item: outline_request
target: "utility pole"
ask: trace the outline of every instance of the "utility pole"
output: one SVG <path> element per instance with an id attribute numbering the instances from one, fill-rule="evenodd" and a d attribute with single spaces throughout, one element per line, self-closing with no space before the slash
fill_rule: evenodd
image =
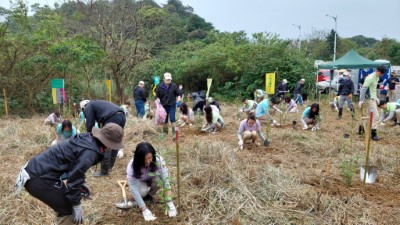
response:
<path id="1" fill-rule="evenodd" d="M 299 52 L 300 54 L 301 48 L 301 25 L 291 24 L 294 26 L 298 28 L 299 30 L 299 35 L 298 44 Z"/>
<path id="2" fill-rule="evenodd" d="M 336 59 L 336 50 L 337 46 L 336 48 L 337 44 L 337 14 L 336 16 L 332 16 L 327 14 L 326 16 L 329 17 L 333 18 L 335 22 L 335 29 L 334 44 L 334 52 L 333 61 L 337 60 Z"/>

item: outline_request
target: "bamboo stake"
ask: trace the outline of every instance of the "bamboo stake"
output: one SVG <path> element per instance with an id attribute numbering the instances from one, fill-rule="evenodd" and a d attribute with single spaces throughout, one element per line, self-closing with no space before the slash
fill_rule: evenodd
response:
<path id="1" fill-rule="evenodd" d="M 180 201 L 180 179 L 181 181 L 180 174 L 180 169 L 179 146 L 179 126 L 176 126 L 175 128 L 176 138 L 175 136 L 176 144 L 176 151 L 177 169 L 177 179 L 178 199 L 178 209 L 181 206 Z"/>
<path id="2" fill-rule="evenodd" d="M 3 88 L 4 100 L 5 109 L 6 113 L 6 116 L 8 116 L 8 107 L 6 94 L 6 90 L 7 89 Z"/>
<path id="3" fill-rule="evenodd" d="M 373 112 L 370 112 L 369 123 L 367 129 L 367 131 L 365 135 L 366 139 L 366 159 L 364 173 L 364 178 L 363 183 L 366 184 L 366 178 L 368 170 L 369 164 L 368 166 L 369 162 L 370 144 L 371 128 L 372 124 Z"/>

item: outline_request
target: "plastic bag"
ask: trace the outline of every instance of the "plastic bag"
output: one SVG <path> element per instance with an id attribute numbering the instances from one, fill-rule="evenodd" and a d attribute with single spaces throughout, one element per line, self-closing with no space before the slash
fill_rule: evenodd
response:
<path id="1" fill-rule="evenodd" d="M 154 103 L 156 103 L 156 108 L 157 106 L 155 118 L 156 118 L 156 123 L 157 125 L 161 125 L 165 123 L 165 120 L 167 115 L 166 111 L 161 104 L 159 100 L 158 100 Z"/>

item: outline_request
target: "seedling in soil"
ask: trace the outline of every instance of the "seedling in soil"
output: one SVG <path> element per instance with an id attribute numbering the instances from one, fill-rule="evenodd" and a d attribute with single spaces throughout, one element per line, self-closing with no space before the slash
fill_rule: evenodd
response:
<path id="1" fill-rule="evenodd" d="M 168 176 L 169 177 L 165 177 L 163 181 L 162 179 L 157 180 L 157 187 L 159 187 L 158 195 L 160 198 L 160 203 L 166 203 L 172 201 L 173 195 L 171 194 L 168 196 L 166 196 L 167 192 L 169 192 L 171 191 L 171 187 L 170 186 L 166 187 L 165 183 L 168 182 L 170 182 L 170 177 Z M 157 176 L 161 177 L 161 173 L 162 172 L 158 171 L 155 173 L 150 172 L 149 171 L 148 176 L 152 177 Z M 167 215 L 169 208 L 170 207 L 166 204 L 163 205 L 165 206 L 164 211 L 165 215 Z M 166 165 L 161 165 L 161 166 L 157 164 L 157 167 L 162 168 L 160 167 L 164 166 Z"/>
<path id="2" fill-rule="evenodd" d="M 347 186 L 352 186 L 353 180 L 353 178 L 358 168 L 358 163 L 359 157 L 360 156 L 356 155 L 354 157 L 348 160 L 342 161 L 341 166 L 340 164 L 341 174 L 344 178 L 344 180 Z"/>

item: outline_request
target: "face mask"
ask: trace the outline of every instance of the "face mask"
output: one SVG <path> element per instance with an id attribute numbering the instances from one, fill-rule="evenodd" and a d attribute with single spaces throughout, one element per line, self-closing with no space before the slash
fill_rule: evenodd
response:
<path id="1" fill-rule="evenodd" d="M 70 131 L 63 131 L 63 136 L 66 138 L 70 138 L 72 136 L 72 132 Z"/>

